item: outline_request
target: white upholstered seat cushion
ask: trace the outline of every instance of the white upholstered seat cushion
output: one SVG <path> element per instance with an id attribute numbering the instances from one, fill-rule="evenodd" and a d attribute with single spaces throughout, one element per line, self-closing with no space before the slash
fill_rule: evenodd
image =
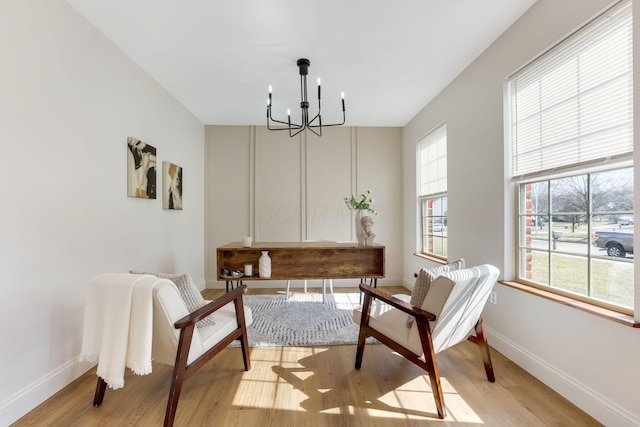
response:
<path id="1" fill-rule="evenodd" d="M 369 325 L 376 330 L 418 355 L 422 354 L 422 348 L 418 332 L 415 325 L 411 328 L 406 328 L 406 322 L 407 314 L 379 300 L 374 299 L 371 304 Z M 353 316 L 354 323 L 360 324 L 362 313 L 361 307 L 354 309 Z M 407 303 L 410 302 L 411 295 L 398 294 L 393 296 Z"/>
<path id="2" fill-rule="evenodd" d="M 215 325 L 196 328 L 202 343 L 202 352 L 219 342 L 238 327 L 236 316 L 235 305 L 232 301 L 214 313 L 212 315 L 215 321 Z M 252 324 L 252 313 L 249 307 L 243 304 L 244 308 L 245 322 L 247 327 Z"/>
<path id="3" fill-rule="evenodd" d="M 152 359 L 162 364 L 174 365 L 176 356 L 180 330 L 173 326 L 176 321 L 189 314 L 186 306 L 175 284 L 166 282 L 154 289 L 153 342 Z M 208 349 L 237 328 L 237 321 L 235 315 L 235 305 L 231 302 L 213 314 L 215 321 L 214 325 L 194 328 L 188 359 L 190 364 Z M 252 316 L 250 308 L 244 305 L 246 327 L 252 323 Z"/>

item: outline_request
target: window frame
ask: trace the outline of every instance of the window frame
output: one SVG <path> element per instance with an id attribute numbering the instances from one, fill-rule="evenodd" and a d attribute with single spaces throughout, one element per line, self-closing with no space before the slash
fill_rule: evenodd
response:
<path id="1" fill-rule="evenodd" d="M 557 175 L 546 176 L 535 179 L 525 179 L 516 181 L 516 266 L 515 270 L 516 282 L 528 286 L 627 315 L 633 315 L 633 301 L 631 307 L 622 306 L 593 296 L 594 279 L 592 264 L 593 259 L 609 262 L 631 264 L 633 269 L 635 254 L 634 250 L 634 258 L 627 258 L 619 259 L 600 254 L 593 244 L 593 236 L 595 232 L 592 219 L 603 215 L 634 216 L 635 209 L 611 212 L 597 211 L 593 209 L 592 198 L 592 174 L 634 168 L 630 161 L 605 167 L 594 168 Z M 552 196 L 550 191 L 546 196 L 549 209 L 544 213 L 528 213 L 523 205 L 523 185 L 549 182 L 564 178 L 579 177 L 583 175 L 587 177 L 588 193 L 588 206 L 585 212 L 556 211 L 551 202 Z M 586 216 L 587 236 L 587 251 L 585 255 L 554 248 L 551 226 L 547 229 L 547 248 L 532 248 L 528 243 L 526 229 L 537 226 L 534 222 L 528 224 L 527 217 L 548 217 L 548 224 L 554 224 L 553 217 L 568 216 L 574 215 Z M 555 255 L 585 259 L 587 266 L 587 288 L 589 295 L 585 295 L 567 290 L 551 280 L 553 275 L 551 258 Z M 525 254 L 528 249 L 540 253 L 547 253 L 549 258 L 549 272 L 547 284 L 534 281 L 526 277 L 530 270 L 527 264 L 530 260 Z M 631 284 L 632 290 L 634 285 L 633 279 Z"/>
<path id="2" fill-rule="evenodd" d="M 418 139 L 416 146 L 417 158 L 417 206 L 418 226 L 417 245 L 420 255 L 434 258 L 443 261 L 447 261 L 448 245 L 447 194 L 447 123 L 443 122 Z M 444 155 L 440 153 L 430 159 L 422 152 L 435 144 L 442 144 L 434 149 L 444 150 Z M 424 178 L 423 173 L 428 164 L 436 164 L 436 171 L 432 173 L 430 181 Z M 440 203 L 440 211 L 433 213 L 433 207 Z M 434 250 L 437 246 L 441 250 Z M 432 206 L 427 207 L 428 203 Z"/>
<path id="3" fill-rule="evenodd" d="M 425 206 L 430 202 L 435 202 L 440 201 L 443 205 L 447 206 L 447 196 L 445 192 L 427 196 L 421 196 L 418 198 L 420 217 L 420 242 L 421 254 L 446 261 L 448 252 L 448 237 L 445 233 L 448 226 L 447 216 L 445 211 L 438 215 L 434 215 L 431 208 Z M 425 248 L 433 248 L 439 245 L 442 249 L 441 253 L 425 250 Z M 432 212 L 429 214 L 429 209 Z"/>

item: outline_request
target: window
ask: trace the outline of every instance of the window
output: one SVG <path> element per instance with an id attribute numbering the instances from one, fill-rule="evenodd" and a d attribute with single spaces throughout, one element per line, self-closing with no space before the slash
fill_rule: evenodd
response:
<path id="1" fill-rule="evenodd" d="M 623 1 L 579 30 L 510 77 L 507 83 L 510 139 L 512 150 L 512 175 L 519 193 L 518 228 L 518 281 L 621 311 L 630 313 L 633 306 L 633 221 L 633 169 L 630 165 L 633 148 L 633 69 L 631 1 Z"/>
<path id="2" fill-rule="evenodd" d="M 519 263 L 520 279 L 561 291 L 599 301 L 604 304 L 631 309 L 633 305 L 633 217 L 633 168 L 625 168 L 616 170 L 588 173 L 541 181 L 520 183 L 520 250 Z"/>
<path id="3" fill-rule="evenodd" d="M 418 141 L 419 175 L 418 195 L 420 211 L 420 245 L 422 253 L 443 258 L 447 257 L 447 140 L 447 129 L 445 123 L 430 132 Z"/>

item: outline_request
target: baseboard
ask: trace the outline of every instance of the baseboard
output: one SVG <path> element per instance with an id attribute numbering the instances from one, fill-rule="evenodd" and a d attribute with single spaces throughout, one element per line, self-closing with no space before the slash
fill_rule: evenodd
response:
<path id="1" fill-rule="evenodd" d="M 22 417 L 59 391 L 81 376 L 95 365 L 84 363 L 79 363 L 77 359 L 73 359 L 57 369 L 28 386 L 22 390 L 0 403 L 0 425 L 7 426 L 13 423 Z M 87 396 L 87 402 L 91 405 L 92 396 Z"/>
<path id="2" fill-rule="evenodd" d="M 490 328 L 487 328 L 490 345 L 509 359 L 521 367 L 604 425 L 622 427 L 627 426 L 631 427 L 640 425 L 640 419 L 612 402 L 602 395 L 561 371 L 544 360 L 532 354 L 514 342 L 496 332 Z"/>

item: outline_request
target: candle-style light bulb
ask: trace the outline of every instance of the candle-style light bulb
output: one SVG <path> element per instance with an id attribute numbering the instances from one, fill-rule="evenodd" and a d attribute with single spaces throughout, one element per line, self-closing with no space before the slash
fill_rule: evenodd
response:
<path id="1" fill-rule="evenodd" d="M 287 114 L 290 118 L 291 112 L 291 110 L 289 109 L 287 109 Z"/>
<path id="2" fill-rule="evenodd" d="M 270 94 L 272 93 L 272 85 L 269 85 L 268 89 Z"/>

